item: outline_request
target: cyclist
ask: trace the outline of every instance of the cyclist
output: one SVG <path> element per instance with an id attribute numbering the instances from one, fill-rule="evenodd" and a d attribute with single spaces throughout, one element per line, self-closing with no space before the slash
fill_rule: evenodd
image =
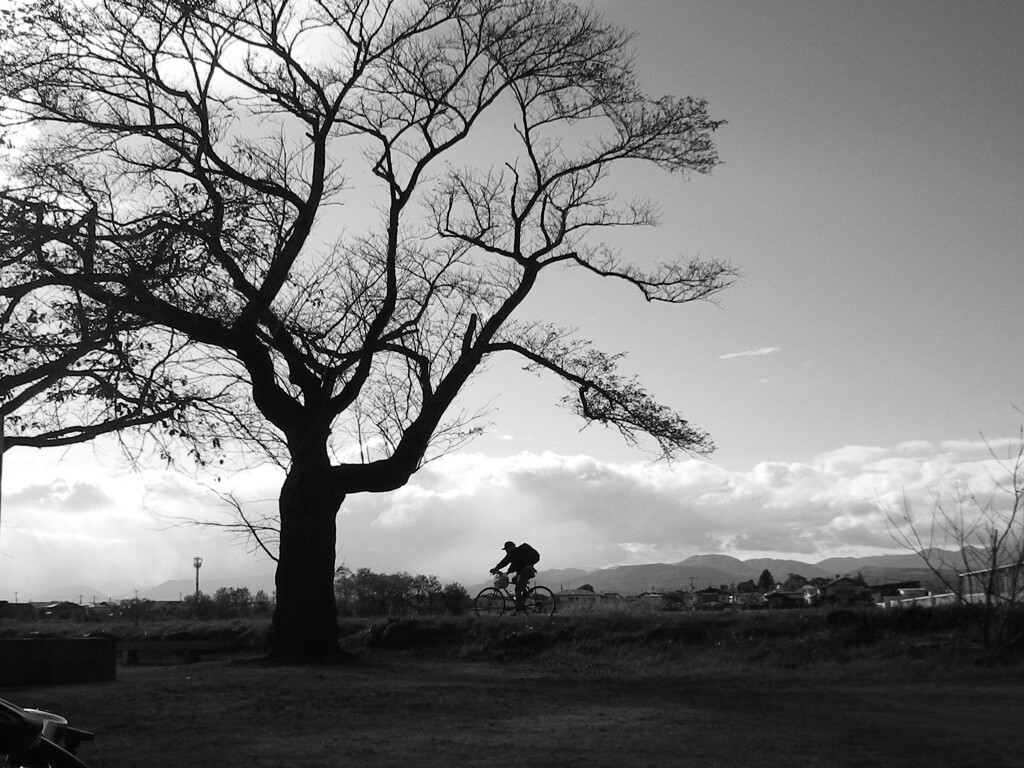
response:
<path id="1" fill-rule="evenodd" d="M 512 581 L 515 585 L 515 613 L 523 611 L 525 607 L 525 597 L 529 580 L 535 577 L 537 572 L 535 566 L 541 557 L 536 550 L 525 542 L 517 546 L 513 541 L 506 541 L 503 547 L 506 553 L 505 557 L 489 572 L 493 574 L 499 573 L 503 567 L 508 566 L 508 574 L 514 574 Z"/>

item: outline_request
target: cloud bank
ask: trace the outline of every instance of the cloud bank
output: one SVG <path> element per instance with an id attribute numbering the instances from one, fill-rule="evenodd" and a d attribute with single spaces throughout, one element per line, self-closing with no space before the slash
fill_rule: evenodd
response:
<path id="1" fill-rule="evenodd" d="M 744 357 L 753 357 L 769 355 L 779 351 L 781 348 L 774 346 L 770 346 L 738 352 L 723 354 L 718 358 L 723 360 Z"/>
<path id="2" fill-rule="evenodd" d="M 1011 440 L 910 442 L 888 447 L 848 446 L 798 462 L 763 462 L 745 471 L 730 470 L 700 459 L 665 464 L 603 462 L 589 456 L 530 452 L 502 458 L 467 452 L 451 455 L 426 466 L 408 485 L 390 494 L 350 496 L 338 516 L 338 562 L 354 568 L 436 574 L 444 579 L 481 580 L 502 555 L 500 546 L 507 539 L 528 541 L 541 551 L 544 568 L 593 568 L 644 562 L 675 562 L 697 553 L 725 553 L 741 557 L 792 557 L 814 562 L 826 557 L 898 550 L 886 518 L 908 506 L 919 516 L 927 513 L 936 495 L 951 496 L 958 488 L 987 498 L 1005 474 L 1005 465 L 991 455 L 1017 444 Z M 28 480 L 5 495 L 2 540 L 6 588 L 77 582 L 131 587 L 190 577 L 192 556 L 205 556 L 204 577 L 273 571 L 272 561 L 257 558 L 221 531 L 169 525 L 169 519 L 197 516 L 224 520 L 228 511 L 211 490 L 169 472 L 123 475 L 97 483 L 95 472 L 64 467 L 46 482 Z M 280 477 L 256 470 L 233 480 L 232 492 L 247 502 L 248 512 L 272 512 Z"/>
<path id="3" fill-rule="evenodd" d="M 481 569 L 499 556 L 498 546 L 507 538 L 528 540 L 542 551 L 547 567 L 594 567 L 643 562 L 675 562 L 697 553 L 718 552 L 742 557 L 791 556 L 814 562 L 825 557 L 897 550 L 886 518 L 908 506 L 918 515 L 926 514 L 936 494 L 949 495 L 959 486 L 985 497 L 1006 473 L 982 443 L 940 444 L 917 442 L 888 447 L 849 446 L 797 463 L 763 462 L 746 471 L 732 471 L 698 459 L 669 465 L 603 463 L 591 457 L 530 453 L 499 459 L 476 454 L 456 455 L 423 470 L 407 487 L 386 497 L 354 499 L 341 514 L 338 526 L 352 562 L 369 553 L 380 563 L 415 562 L 429 571 L 474 562 Z"/>

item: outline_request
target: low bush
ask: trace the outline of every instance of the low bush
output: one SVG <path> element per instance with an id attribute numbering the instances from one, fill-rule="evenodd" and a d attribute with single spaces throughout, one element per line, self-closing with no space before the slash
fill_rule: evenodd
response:
<path id="1" fill-rule="evenodd" d="M 742 667 L 789 668 L 869 660 L 971 664 L 978 663 L 1016 663 L 1024 657 L 1024 611 L 1007 617 L 1015 642 L 998 649 L 983 648 L 978 641 L 978 611 L 970 606 L 901 610 L 825 608 L 784 611 L 731 611 L 718 613 L 656 612 L 605 609 L 556 614 L 552 617 L 508 616 L 496 617 L 440 616 L 382 619 L 350 617 L 339 619 L 339 641 L 351 656 L 389 652 L 420 653 L 470 661 L 513 663 L 526 660 L 566 672 L 620 671 L 629 674 L 675 667 L 693 670 Z M 154 637 L 215 640 L 221 648 L 249 653 L 266 651 L 269 619 L 97 623 L 0 621 L 0 636 L 74 636 L 100 634 L 121 638 Z"/>

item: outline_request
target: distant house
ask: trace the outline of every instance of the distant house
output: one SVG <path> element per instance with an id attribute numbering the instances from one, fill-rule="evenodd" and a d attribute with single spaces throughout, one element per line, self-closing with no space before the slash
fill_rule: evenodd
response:
<path id="1" fill-rule="evenodd" d="M 693 610 L 720 610 L 732 604 L 733 600 L 732 592 L 724 584 L 717 588 L 709 586 L 704 589 L 693 592 Z"/>
<path id="2" fill-rule="evenodd" d="M 801 591 L 804 599 L 805 606 L 816 606 L 819 602 L 819 587 L 828 582 L 826 580 L 822 580 L 816 585 L 813 580 L 803 587 Z"/>
<path id="3" fill-rule="evenodd" d="M 960 592 L 966 602 L 984 602 L 986 592 L 998 600 L 1014 603 L 1024 603 L 1024 564 L 1014 563 L 993 568 L 981 569 L 959 574 Z"/>
<path id="4" fill-rule="evenodd" d="M 800 608 L 804 607 L 807 603 L 804 590 L 794 591 L 787 591 L 778 590 L 764 594 L 764 601 L 770 609 L 779 609 Z"/>
<path id="5" fill-rule="evenodd" d="M 846 605 L 869 602 L 871 597 L 867 588 L 850 577 L 838 577 L 817 588 L 819 603 Z"/>
<path id="6" fill-rule="evenodd" d="M 587 605 L 592 605 L 602 600 L 602 596 L 590 590 L 574 589 L 563 589 L 555 594 L 556 606 L 560 609 L 564 607 Z"/>
<path id="7" fill-rule="evenodd" d="M 929 590 L 922 589 L 920 581 L 914 580 L 910 581 L 894 582 L 870 586 L 869 591 L 873 602 L 879 605 L 886 606 L 895 601 L 927 595 Z"/>
<path id="8" fill-rule="evenodd" d="M 38 609 L 38 617 L 45 620 L 78 621 L 84 621 L 87 617 L 87 609 L 82 605 L 67 601 L 57 601 L 43 606 Z"/>
<path id="9" fill-rule="evenodd" d="M 923 588 L 917 587 L 915 588 L 900 588 L 898 591 L 898 598 L 901 600 L 918 599 L 930 596 L 930 590 Z"/>
<path id="10" fill-rule="evenodd" d="M 740 608 L 747 609 L 762 609 L 767 607 L 764 593 L 756 592 L 746 592 L 738 593 L 733 596 L 733 605 Z"/>

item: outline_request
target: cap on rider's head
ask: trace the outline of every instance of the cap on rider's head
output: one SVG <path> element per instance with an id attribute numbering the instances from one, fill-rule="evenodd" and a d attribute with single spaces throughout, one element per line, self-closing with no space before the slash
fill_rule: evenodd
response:
<path id="1" fill-rule="evenodd" d="M 506 541 L 504 545 L 503 546 L 504 551 L 508 551 L 512 549 L 515 549 L 516 546 L 514 542 L 510 541 Z"/>

